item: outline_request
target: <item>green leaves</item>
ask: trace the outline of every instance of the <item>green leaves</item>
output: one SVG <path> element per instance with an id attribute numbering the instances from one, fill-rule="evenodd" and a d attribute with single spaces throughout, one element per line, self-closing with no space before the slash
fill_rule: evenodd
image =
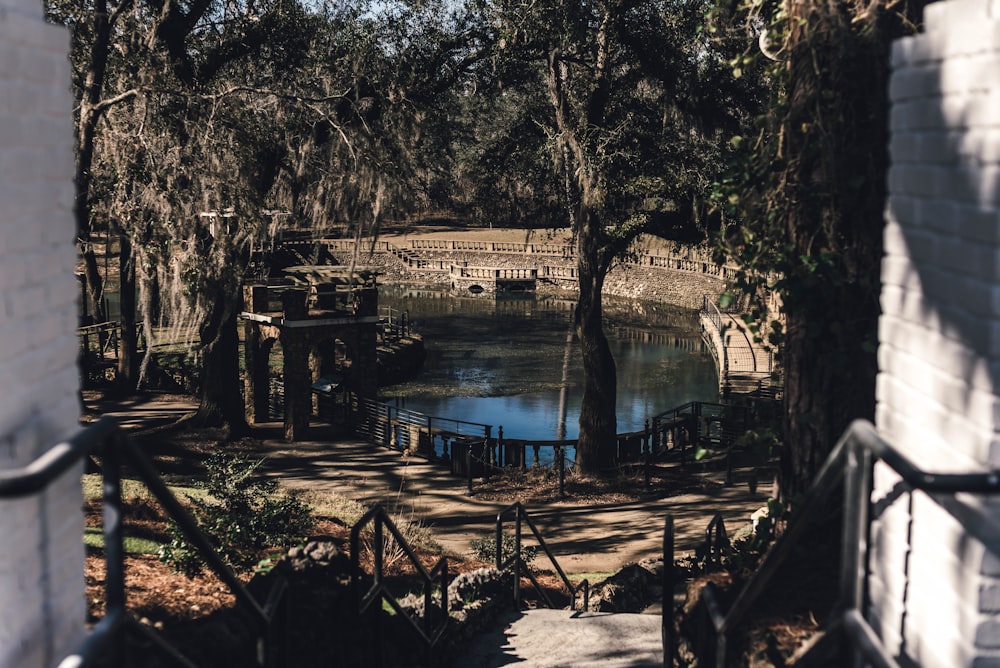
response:
<path id="1" fill-rule="evenodd" d="M 210 496 L 206 500 L 188 496 L 196 520 L 214 542 L 223 558 L 237 570 L 247 570 L 257 565 L 266 549 L 287 547 L 305 538 L 315 521 L 311 509 L 294 495 L 278 492 L 276 479 L 261 477 L 259 470 L 264 460 L 252 460 L 242 455 L 215 453 L 206 460 L 207 479 L 203 484 Z M 169 528 L 173 539 L 159 550 L 160 560 L 192 578 L 202 571 L 204 560 L 175 524 Z"/>

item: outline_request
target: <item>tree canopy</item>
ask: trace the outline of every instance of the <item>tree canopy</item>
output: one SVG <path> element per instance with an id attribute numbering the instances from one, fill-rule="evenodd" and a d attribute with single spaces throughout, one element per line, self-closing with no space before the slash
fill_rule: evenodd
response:
<path id="1" fill-rule="evenodd" d="M 707 238 L 707 199 L 729 146 L 729 138 L 744 128 L 755 101 L 752 89 L 730 75 L 725 51 L 704 38 L 700 30 L 707 6 L 704 2 L 667 0 L 655 2 L 547 0 L 543 2 L 483 4 L 497 27 L 497 59 L 518 75 L 528 68 L 527 82 L 548 96 L 545 131 L 551 175 L 576 241 L 580 293 L 574 322 L 582 353 L 585 376 L 576 464 L 584 471 L 603 471 L 614 465 L 616 434 L 616 368 L 603 328 L 602 293 L 606 274 L 640 234 L 653 231 L 669 238 L 699 241 Z"/>
<path id="2" fill-rule="evenodd" d="M 891 37 L 908 29 L 906 7 L 803 4 L 756 2 L 731 4 L 702 0 L 543 0 L 531 3 L 503 0 L 308 3 L 295 0 L 50 0 L 49 16 L 72 27 L 74 85 L 77 96 L 77 216 L 88 285 L 96 310 L 102 281 L 89 242 L 96 228 L 121 238 L 122 284 L 137 282 L 148 333 L 163 324 L 191 342 L 202 365 L 202 416 L 241 426 L 234 320 L 251 249 L 267 240 L 277 212 L 317 231 L 354 235 L 378 232 L 382 220 L 438 212 L 499 224 L 567 226 L 576 241 L 580 295 L 575 321 L 586 373 L 578 458 L 582 469 L 601 470 L 612 465 L 617 373 L 603 329 L 601 294 L 606 274 L 641 232 L 695 243 L 721 229 L 720 251 L 743 264 L 747 291 L 778 290 L 787 326 L 772 332 L 782 347 L 787 389 L 786 462 L 789 495 L 804 485 L 847 420 L 872 412 L 879 233 L 884 180 L 885 54 Z"/>

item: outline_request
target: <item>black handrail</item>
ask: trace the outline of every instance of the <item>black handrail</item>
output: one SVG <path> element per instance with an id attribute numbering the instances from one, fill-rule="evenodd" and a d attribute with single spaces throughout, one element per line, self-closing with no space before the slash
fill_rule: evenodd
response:
<path id="1" fill-rule="evenodd" d="M 844 631 L 857 654 L 873 665 L 894 668 L 899 665 L 888 652 L 864 616 L 863 601 L 865 582 L 868 570 L 868 532 L 873 461 L 878 458 L 894 470 L 911 490 L 922 490 L 961 522 L 966 531 L 993 554 L 1000 554 L 1000 526 L 978 507 L 961 504 L 954 496 L 959 493 L 1000 494 L 1000 470 L 971 473 L 935 473 L 923 471 L 879 436 L 871 422 L 857 419 L 850 425 L 834 448 L 788 527 L 726 613 L 722 614 L 710 584 L 702 588 L 701 593 L 717 635 L 717 664 L 721 668 L 725 663 L 727 634 L 738 625 L 799 541 L 800 537 L 813 520 L 824 515 L 828 496 L 843 482 L 845 504 L 843 522 L 842 566 L 839 597 L 831 623 Z M 664 568 L 673 564 L 673 552 L 668 563 L 666 550 Z M 668 526 L 672 524 L 672 517 L 667 517 Z"/>
<path id="2" fill-rule="evenodd" d="M 673 609 L 675 578 L 673 557 L 675 550 L 674 535 L 674 523 L 672 515 L 668 515 L 665 521 L 663 537 L 663 552 L 664 558 L 661 576 L 662 596 L 661 611 L 661 635 L 663 651 L 663 667 L 673 666 L 673 661 L 677 653 L 677 641 L 673 623 Z M 668 562 L 667 555 L 672 556 Z"/>
<path id="3" fill-rule="evenodd" d="M 284 590 L 285 582 L 277 584 L 268 603 L 262 606 L 249 592 L 221 558 L 189 512 L 180 504 L 163 482 L 152 463 L 121 429 L 114 418 L 105 416 L 90 426 L 51 448 L 24 467 L 0 471 L 0 498 L 17 498 L 39 493 L 77 463 L 91 455 L 100 455 L 103 474 L 103 497 L 102 506 L 106 569 L 106 613 L 74 654 L 63 659 L 59 668 L 90 666 L 104 652 L 110 652 L 110 665 L 125 665 L 124 644 L 125 632 L 140 633 L 180 665 L 194 665 L 152 630 L 134 620 L 126 609 L 121 484 L 121 467 L 127 461 L 206 562 L 250 613 L 258 637 L 257 660 L 261 666 L 280 666 L 279 657 L 268 640 Z"/>
<path id="4" fill-rule="evenodd" d="M 383 506 L 377 505 L 368 510 L 352 527 L 350 541 L 352 568 L 352 584 L 359 614 L 364 614 L 376 603 L 387 602 L 399 616 L 407 621 L 409 625 L 423 641 L 431 663 L 432 655 L 448 626 L 448 586 L 449 582 L 447 558 L 442 556 L 429 571 L 423 566 L 415 552 L 405 539 Z M 424 603 L 423 626 L 418 625 L 402 607 L 396 598 L 385 585 L 384 561 L 384 528 L 388 530 L 423 583 Z M 363 574 L 360 563 L 361 531 L 370 523 L 374 523 L 372 543 L 373 563 L 372 584 L 366 592 L 360 591 Z M 440 589 L 440 621 L 435 627 L 433 600 L 433 589 L 435 585 Z M 379 614 L 376 623 L 381 630 L 382 618 Z"/>
<path id="5" fill-rule="evenodd" d="M 571 597 L 570 609 L 576 610 L 577 595 L 582 589 L 583 595 L 583 611 L 589 608 L 589 580 L 585 579 L 575 586 L 569 580 L 524 507 L 520 502 L 516 502 L 498 512 L 496 523 L 496 568 L 502 572 L 513 566 L 513 598 L 515 606 L 520 606 L 520 579 L 522 574 L 527 576 L 546 605 L 550 608 L 555 607 L 551 600 L 523 559 L 521 549 L 522 525 L 526 524 L 531 531 L 539 545 L 548 558 Z M 514 554 L 504 561 L 502 549 L 504 517 L 512 511 L 514 512 L 515 539 Z"/>

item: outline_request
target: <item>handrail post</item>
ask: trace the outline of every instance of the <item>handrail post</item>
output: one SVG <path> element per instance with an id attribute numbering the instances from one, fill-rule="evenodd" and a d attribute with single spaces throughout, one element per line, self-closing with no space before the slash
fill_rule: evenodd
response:
<path id="1" fill-rule="evenodd" d="M 847 445 L 844 470 L 844 513 L 842 543 L 842 558 L 840 596 L 846 610 L 862 610 L 862 598 L 864 590 L 868 536 L 867 532 L 872 471 L 872 452 L 857 441 L 850 441 Z M 859 668 L 863 665 L 863 657 L 856 644 L 852 643 L 850 655 L 850 665 Z"/>
<path id="2" fill-rule="evenodd" d="M 661 624 L 661 637 L 663 649 L 663 668 L 672 668 L 674 664 L 674 657 L 676 653 L 676 639 L 673 624 L 674 557 L 674 524 L 672 514 L 666 516 L 663 538 L 663 568 L 661 574 L 662 597 Z"/>
<path id="3" fill-rule="evenodd" d="M 514 603 L 516 608 L 520 609 L 520 575 L 522 568 L 522 553 L 521 548 L 522 526 L 522 516 L 523 508 L 518 501 L 515 511 L 515 553 L 514 560 L 515 566 L 513 592 L 514 590 Z"/>
<path id="4" fill-rule="evenodd" d="M 126 609 L 126 593 L 124 567 L 123 521 L 121 479 L 121 435 L 115 432 L 103 447 L 103 481 L 102 485 L 103 503 L 104 546 L 106 565 L 105 602 L 106 612 L 119 611 L 124 613 Z M 117 632 L 111 643 L 110 665 L 124 665 L 125 655 L 124 635 Z"/>
<path id="5" fill-rule="evenodd" d="M 428 454 L 431 459 L 435 459 L 436 455 L 434 444 L 433 425 L 433 417 L 428 416 L 427 421 L 427 446 L 429 450 Z"/>
<path id="6" fill-rule="evenodd" d="M 565 445 L 557 445 L 559 464 L 559 469 L 558 473 L 559 477 L 559 498 L 564 500 L 565 496 Z"/>
<path id="7" fill-rule="evenodd" d="M 647 492 L 651 489 L 651 477 L 652 455 L 652 443 L 650 429 L 650 422 L 648 418 L 645 421 L 645 436 L 642 445 L 642 450 L 644 454 L 644 478 L 645 488 Z"/>
<path id="8" fill-rule="evenodd" d="M 465 457 L 466 465 L 466 484 L 467 482 L 466 496 L 473 496 L 472 470 L 472 443 L 466 439 L 465 445 L 466 449 Z"/>

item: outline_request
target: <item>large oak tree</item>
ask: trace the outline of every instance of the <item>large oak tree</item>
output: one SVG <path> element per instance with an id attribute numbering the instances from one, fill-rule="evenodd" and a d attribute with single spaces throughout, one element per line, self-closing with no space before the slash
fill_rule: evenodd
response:
<path id="1" fill-rule="evenodd" d="M 585 471 L 605 471 L 614 465 L 616 434 L 616 366 L 603 329 L 602 291 L 607 273 L 640 234 L 650 231 L 688 240 L 705 238 L 706 220 L 701 214 L 729 138 L 746 122 L 745 110 L 753 97 L 746 83 L 734 79 L 723 65 L 724 54 L 700 36 L 699 28 L 706 5 L 698 1 L 548 0 L 530 3 L 499 3 L 494 5 L 501 57 L 536 64 L 539 84 L 547 95 L 550 177 L 563 186 L 563 205 L 576 242 L 580 295 L 574 318 L 585 375 L 576 463 Z"/>

